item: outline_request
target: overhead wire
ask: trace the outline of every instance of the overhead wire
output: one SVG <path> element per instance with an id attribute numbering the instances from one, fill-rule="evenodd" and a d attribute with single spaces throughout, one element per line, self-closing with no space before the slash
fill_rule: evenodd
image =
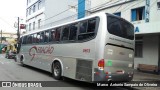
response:
<path id="1" fill-rule="evenodd" d="M 8 24 L 9 27 L 13 29 L 15 29 L 15 27 L 14 27 L 9 23 L 1 17 L 0 18 L 4 23 Z"/>
<path id="2" fill-rule="evenodd" d="M 72 8 L 69 8 L 65 10 L 50 17 L 46 19 L 41 21 L 42 22 L 46 21 L 50 19 L 60 15 L 70 10 Z M 106 4 L 111 2 L 112 0 L 109 1 L 100 5 L 98 5 L 92 8 L 94 8 L 99 7 Z M 84 0 L 79 3 L 73 6 L 75 7 L 84 2 L 86 1 Z M 78 14 L 74 14 L 74 15 L 68 17 L 72 17 Z M 53 23 L 59 21 L 59 20 L 55 21 L 50 23 Z M 77 13 L 80 14 L 84 12 L 79 12 L 81 13 Z M 87 10 L 89 10 L 93 9 L 91 8 L 89 9 Z M 65 19 L 63 18 L 64 19 L 59 19 L 61 20 Z M 38 24 L 37 22 L 36 24 Z"/>
<path id="3" fill-rule="evenodd" d="M 53 18 L 66 12 L 70 10 L 72 8 L 69 8 L 65 10 L 52 16 L 42 21 L 45 21 L 49 19 Z M 75 7 L 84 2 L 86 1 L 84 0 L 79 3 L 73 6 Z"/>

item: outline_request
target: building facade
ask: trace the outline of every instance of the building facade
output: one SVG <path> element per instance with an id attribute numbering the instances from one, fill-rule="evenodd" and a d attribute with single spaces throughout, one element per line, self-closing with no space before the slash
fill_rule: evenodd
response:
<path id="1" fill-rule="evenodd" d="M 45 0 L 27 0 L 26 16 L 26 32 L 29 32 L 37 29 L 44 25 L 44 22 L 43 22 L 45 18 L 45 13 L 44 15 L 45 7 Z"/>
<path id="2" fill-rule="evenodd" d="M 77 0 L 27 0 L 26 17 L 26 31 L 29 32 L 44 28 L 48 27 L 62 23 L 72 20 L 78 19 L 77 18 L 77 6 L 78 8 L 77 2 L 78 4 Z"/>
<path id="3" fill-rule="evenodd" d="M 160 71 L 160 17 L 160 0 L 92 0 L 91 3 L 90 11 L 89 9 L 90 14 L 101 12 L 111 13 L 119 16 L 131 22 L 135 27 L 135 41 L 136 39 L 135 46 L 135 54 L 134 67 L 135 69 L 138 68 L 139 64 L 149 65 L 153 65 L 158 67 Z"/>

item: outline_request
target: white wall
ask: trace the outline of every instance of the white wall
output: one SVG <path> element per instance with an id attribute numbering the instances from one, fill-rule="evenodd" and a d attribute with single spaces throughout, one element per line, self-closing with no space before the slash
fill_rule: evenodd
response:
<path id="1" fill-rule="evenodd" d="M 108 13 L 122 12 L 121 13 L 121 17 L 125 18 L 126 20 L 131 21 L 131 9 L 132 9 L 140 7 L 145 6 L 146 0 L 136 0 L 122 5 L 122 4 L 112 7 L 108 7 L 113 5 L 117 3 L 113 3 L 115 2 L 120 3 L 123 1 L 130 1 L 128 0 L 112 0 L 113 1 L 105 5 L 103 5 L 103 4 L 110 1 L 110 0 L 91 0 L 91 8 L 93 8 L 91 11 L 94 11 L 92 10 L 96 8 L 93 7 L 96 7 L 102 5 L 101 8 L 106 7 L 108 8 L 95 12 L 95 13 L 99 12 L 104 11 Z M 160 9 L 157 9 L 157 0 L 150 0 L 150 22 L 160 22 L 160 17 L 159 19 L 160 15 Z M 133 22 L 131 23 L 136 24 L 144 23 L 144 20 L 139 21 Z M 118 1 L 120 2 L 117 2 Z"/>
<path id="2" fill-rule="evenodd" d="M 73 19 L 71 18 L 72 19 L 68 18 L 65 18 L 73 15 L 75 15 L 77 12 L 75 7 L 75 10 L 71 9 L 69 9 L 71 5 L 72 6 L 73 6 L 77 5 L 78 1 L 76 0 L 46 0 L 45 7 L 45 16 L 47 20 L 45 20 L 45 24 L 48 24 L 47 27 L 53 25 L 53 23 L 51 24 L 48 23 L 54 22 L 60 20 L 61 20 L 60 23 L 63 22 Z M 75 19 L 77 19 L 77 15 L 73 18 Z M 59 22 L 56 22 L 57 25 Z M 68 8 L 69 10 L 67 10 Z M 66 10 L 68 11 L 65 11 Z"/>
<path id="3" fill-rule="evenodd" d="M 160 9 L 157 8 L 157 0 L 150 0 L 151 4 L 150 11 L 150 21 L 153 22 L 160 22 Z"/>
<path id="4" fill-rule="evenodd" d="M 158 65 L 158 35 L 145 35 L 143 38 L 143 57 L 141 58 L 135 58 L 134 63 L 135 68 L 137 68 L 137 65 L 140 64 L 156 65 Z"/>

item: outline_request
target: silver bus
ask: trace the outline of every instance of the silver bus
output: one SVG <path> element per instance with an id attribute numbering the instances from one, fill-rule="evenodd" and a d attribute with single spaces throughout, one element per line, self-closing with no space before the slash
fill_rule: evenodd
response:
<path id="1" fill-rule="evenodd" d="M 82 81 L 90 82 L 101 81 L 131 81 L 133 77 L 134 71 L 133 73 L 134 49 L 134 28 L 132 24 L 120 17 L 110 14 L 101 12 L 84 18 L 67 23 L 51 27 L 41 30 L 35 31 L 31 33 L 28 33 L 22 36 L 19 43 L 17 59 L 18 62 L 23 65 L 27 65 L 50 72 L 55 79 L 61 79 L 61 77 L 66 77 L 77 80 Z"/>

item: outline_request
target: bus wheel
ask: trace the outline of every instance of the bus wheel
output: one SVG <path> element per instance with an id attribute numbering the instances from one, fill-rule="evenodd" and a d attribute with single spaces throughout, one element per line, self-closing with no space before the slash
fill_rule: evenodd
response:
<path id="1" fill-rule="evenodd" d="M 8 59 L 9 59 L 7 54 L 6 57 Z"/>
<path id="2" fill-rule="evenodd" d="M 21 57 L 20 60 L 21 65 L 24 67 L 25 66 L 23 62 L 23 57 Z"/>
<path id="3" fill-rule="evenodd" d="M 61 74 L 62 70 L 61 65 L 59 62 L 55 62 L 52 67 L 52 73 L 53 77 L 57 80 L 60 80 L 61 78 Z"/>

